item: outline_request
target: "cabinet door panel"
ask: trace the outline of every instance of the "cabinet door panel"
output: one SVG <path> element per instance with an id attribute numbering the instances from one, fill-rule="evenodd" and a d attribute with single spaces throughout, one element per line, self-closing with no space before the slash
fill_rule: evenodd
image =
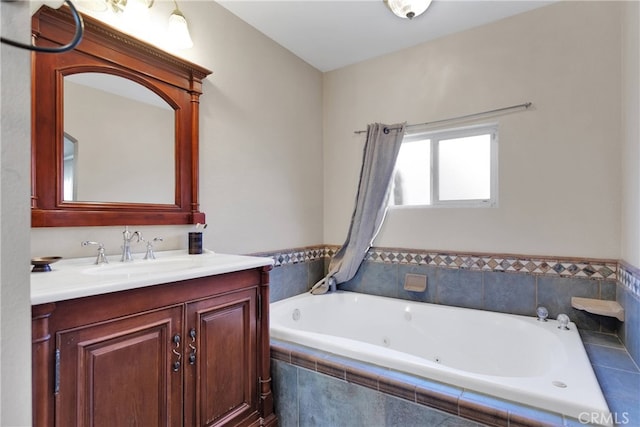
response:
<path id="1" fill-rule="evenodd" d="M 60 355 L 60 386 L 56 398 L 57 405 L 56 418 L 58 426 L 180 426 L 182 419 L 182 370 L 173 373 L 172 364 L 178 357 L 172 352 L 176 347 L 172 340 L 173 336 L 182 332 L 182 307 L 174 307 L 61 332 L 57 333 L 57 342 Z M 178 347 L 178 355 L 183 351 Z"/>
<path id="2" fill-rule="evenodd" d="M 187 421 L 186 425 L 201 426 L 209 426 L 227 423 L 234 425 L 244 420 L 250 422 L 258 418 L 257 394 L 256 319 L 256 290 L 251 289 L 244 291 L 208 299 L 189 304 L 187 310 L 188 328 L 196 327 L 197 360 L 187 377 L 187 389 L 195 389 L 194 406 L 189 406 L 191 402 L 186 402 L 186 408 L 195 407 L 195 422 Z"/>

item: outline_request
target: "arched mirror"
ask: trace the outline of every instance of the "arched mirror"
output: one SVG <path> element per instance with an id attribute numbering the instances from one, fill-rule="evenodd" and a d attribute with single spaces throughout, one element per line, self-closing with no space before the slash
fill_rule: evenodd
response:
<path id="1" fill-rule="evenodd" d="M 66 75 L 63 79 L 63 92 L 64 140 L 67 145 L 63 153 L 64 201 L 174 204 L 175 190 L 175 110 L 159 96 L 146 87 L 125 78 L 103 73 L 88 72 Z"/>
<path id="2" fill-rule="evenodd" d="M 204 223 L 204 215 L 198 208 L 198 109 L 202 80 L 211 72 L 126 35 L 92 18 L 85 16 L 85 36 L 79 46 L 72 51 L 61 54 L 34 54 L 32 96 L 33 111 L 32 190 L 32 226 L 62 226 L 175 224 Z M 66 7 L 55 10 L 43 6 L 33 17 L 32 26 L 36 44 L 43 46 L 63 45 L 72 35 L 74 30 L 73 20 Z"/>

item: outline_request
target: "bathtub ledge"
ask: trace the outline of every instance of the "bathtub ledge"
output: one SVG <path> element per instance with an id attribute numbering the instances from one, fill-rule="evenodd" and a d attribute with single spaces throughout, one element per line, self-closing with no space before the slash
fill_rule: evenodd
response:
<path id="1" fill-rule="evenodd" d="M 415 403 L 490 426 L 507 427 L 532 427 L 578 425 L 578 421 L 573 418 L 485 395 L 442 383 L 425 379 L 336 355 L 300 345 L 271 338 L 271 359 L 279 361 L 327 375 Z"/>

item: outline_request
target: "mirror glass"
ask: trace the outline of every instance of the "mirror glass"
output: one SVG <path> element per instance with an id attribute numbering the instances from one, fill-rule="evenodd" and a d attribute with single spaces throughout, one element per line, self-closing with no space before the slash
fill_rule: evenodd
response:
<path id="1" fill-rule="evenodd" d="M 90 72 L 65 75 L 64 80 L 64 201 L 175 204 L 175 110 L 153 91 L 135 82 L 114 75 Z"/>

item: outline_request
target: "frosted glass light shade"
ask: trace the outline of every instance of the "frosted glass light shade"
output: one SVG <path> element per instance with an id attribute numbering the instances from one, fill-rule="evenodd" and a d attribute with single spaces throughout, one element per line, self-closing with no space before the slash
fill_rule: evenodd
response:
<path id="1" fill-rule="evenodd" d="M 193 42 L 190 35 L 186 19 L 178 9 L 175 9 L 169 18 L 168 29 L 168 34 L 172 45 L 179 49 L 185 49 L 193 47 Z"/>
<path id="2" fill-rule="evenodd" d="M 432 0 L 384 0 L 385 3 L 393 13 L 399 17 L 407 19 L 411 19 L 424 13 L 430 5 Z"/>
<path id="3" fill-rule="evenodd" d="M 148 24 L 150 18 L 150 14 L 149 9 L 153 3 L 153 2 L 148 3 L 147 0 L 127 0 L 126 5 L 124 8 L 124 18 L 135 25 L 140 25 L 140 23 Z"/>
<path id="4" fill-rule="evenodd" d="M 104 0 L 81 0 L 77 2 L 78 6 L 85 10 L 95 12 L 103 12 L 107 11 L 110 4 Z"/>

